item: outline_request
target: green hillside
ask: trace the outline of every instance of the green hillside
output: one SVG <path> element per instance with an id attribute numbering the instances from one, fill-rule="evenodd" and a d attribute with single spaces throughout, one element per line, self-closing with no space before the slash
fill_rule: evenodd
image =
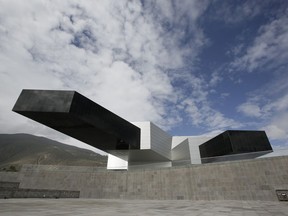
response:
<path id="1" fill-rule="evenodd" d="M 54 165 L 88 166 L 106 167 L 107 161 L 107 156 L 103 156 L 92 151 L 68 145 L 43 137 L 36 136 L 28 134 L 0 134 L 0 170 L 4 171 L 11 170 L 9 171 L 19 170 L 23 164 L 31 164 Z"/>

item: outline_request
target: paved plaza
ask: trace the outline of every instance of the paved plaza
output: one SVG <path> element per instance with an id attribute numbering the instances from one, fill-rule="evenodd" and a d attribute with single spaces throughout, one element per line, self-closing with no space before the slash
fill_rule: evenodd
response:
<path id="1" fill-rule="evenodd" d="M 131 215 L 135 216 L 170 215 L 209 216 L 288 216 L 288 202 L 247 201 L 205 201 L 171 200 L 167 201 L 151 200 L 110 200 L 88 199 L 4 199 L 0 201 L 0 215 L 15 216 L 25 215 L 34 216 L 68 215 L 87 216 L 98 215 L 109 216 L 107 215 L 127 216 Z"/>

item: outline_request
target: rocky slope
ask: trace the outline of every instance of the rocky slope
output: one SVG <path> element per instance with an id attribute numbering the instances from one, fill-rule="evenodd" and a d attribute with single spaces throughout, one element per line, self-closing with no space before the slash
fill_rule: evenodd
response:
<path id="1" fill-rule="evenodd" d="M 96 166 L 105 167 L 107 163 L 107 156 L 103 156 L 92 151 L 64 144 L 44 137 L 40 137 L 28 134 L 0 134 L 0 171 L 12 171 L 19 170 L 23 164 L 32 164 L 55 165 L 87 166 Z"/>

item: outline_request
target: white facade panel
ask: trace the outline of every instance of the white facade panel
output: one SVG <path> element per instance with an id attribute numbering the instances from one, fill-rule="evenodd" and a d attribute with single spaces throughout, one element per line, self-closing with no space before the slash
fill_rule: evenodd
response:
<path id="1" fill-rule="evenodd" d="M 128 162 L 124 160 L 122 160 L 122 159 L 110 154 L 108 154 L 107 169 L 118 170 L 127 170 L 128 168 Z"/>
<path id="2" fill-rule="evenodd" d="M 199 145 L 200 145 L 207 141 L 211 139 L 213 137 L 203 136 L 193 136 L 195 137 L 190 137 L 188 138 L 189 142 L 190 153 L 191 159 L 191 163 L 194 164 L 201 164 L 201 158 L 200 154 Z"/>
<path id="3" fill-rule="evenodd" d="M 129 162 L 129 168 L 128 168 L 129 170 L 138 169 L 143 169 L 156 168 L 154 167 L 161 168 L 165 168 L 172 167 L 172 165 L 171 161 L 168 161 L 166 162 L 149 163 L 132 163 L 130 164 Z"/>
<path id="4" fill-rule="evenodd" d="M 174 148 L 173 148 L 171 152 L 172 152 L 172 160 L 174 161 L 178 160 L 178 161 L 180 160 L 185 161 L 183 160 L 188 161 L 188 159 L 191 163 L 190 156 L 190 151 L 188 139 L 187 138 L 185 139 Z"/>
<path id="5" fill-rule="evenodd" d="M 204 136 L 175 136 L 173 137 L 158 127 L 154 124 L 150 122 L 133 122 L 133 124 L 140 128 L 141 132 L 140 137 L 140 150 L 133 150 L 127 151 L 127 159 L 122 155 L 118 154 L 118 152 L 113 152 L 116 156 L 108 155 L 108 160 L 107 169 L 132 169 L 141 168 L 164 167 L 170 167 L 175 165 L 196 164 L 201 164 L 201 159 L 200 155 L 199 146 L 213 137 Z M 124 160 L 116 157 L 118 155 L 122 157 Z"/>
<path id="6" fill-rule="evenodd" d="M 140 149 L 146 149 L 144 150 L 150 149 L 165 157 L 168 159 L 172 158 L 171 157 L 171 147 L 172 137 L 154 124 L 150 122 L 132 122 L 133 124 L 141 129 L 140 145 Z"/>
<path id="7" fill-rule="evenodd" d="M 151 149 L 151 129 L 150 122 L 130 122 L 141 129 L 140 137 L 140 149 Z"/>
<path id="8" fill-rule="evenodd" d="M 184 140 L 188 138 L 187 136 L 173 136 L 172 139 L 172 144 L 171 149 L 173 149 L 178 145 L 184 141 Z"/>
<path id="9" fill-rule="evenodd" d="M 171 159 L 171 150 L 172 136 L 171 136 L 161 129 L 154 124 L 153 123 L 149 123 L 151 124 L 151 149 L 156 152 L 165 157 L 168 159 Z"/>

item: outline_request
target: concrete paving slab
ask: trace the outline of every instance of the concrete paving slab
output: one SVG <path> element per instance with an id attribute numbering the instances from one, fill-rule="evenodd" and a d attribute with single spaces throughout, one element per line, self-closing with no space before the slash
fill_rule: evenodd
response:
<path id="1" fill-rule="evenodd" d="M 23 216 L 27 215 L 32 216 L 70 215 L 89 216 L 95 215 L 112 216 L 125 216 L 138 216 L 136 215 L 142 216 L 177 215 L 202 216 L 281 216 L 288 216 L 288 202 L 251 201 L 205 201 L 171 200 L 167 201 L 153 200 L 113 200 L 91 199 L 4 199 L 0 201 L 0 216 Z"/>

